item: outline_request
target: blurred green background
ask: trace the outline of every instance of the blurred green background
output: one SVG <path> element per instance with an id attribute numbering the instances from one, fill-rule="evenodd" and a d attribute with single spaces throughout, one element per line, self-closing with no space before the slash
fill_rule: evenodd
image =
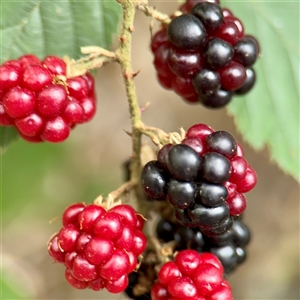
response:
<path id="1" fill-rule="evenodd" d="M 96 74 L 98 102 L 98 111 L 92 122 L 76 127 L 67 141 L 61 144 L 30 144 L 21 140 L 12 143 L 1 159 L 1 253 L 2 257 L 1 290 L 1 299 L 127 299 L 122 295 L 110 295 L 106 292 L 80 291 L 74 289 L 65 282 L 63 265 L 53 264 L 47 253 L 47 242 L 51 235 L 60 229 L 61 225 L 60 217 L 64 208 L 75 202 L 91 202 L 100 194 L 105 195 L 123 182 L 122 164 L 131 155 L 131 142 L 124 130 L 130 130 L 129 116 L 125 93 L 119 68 L 116 64 L 105 66 Z M 255 189 L 247 194 L 248 206 L 245 216 L 245 222 L 251 229 L 253 238 L 248 248 L 249 259 L 233 273 L 229 280 L 233 288 L 235 299 L 249 300 L 254 299 L 299 299 L 299 185 L 290 177 L 284 174 L 274 163 L 270 162 L 267 148 L 258 153 L 245 144 L 241 135 L 237 132 L 232 118 L 227 115 L 225 110 L 209 111 L 199 106 L 187 105 L 173 93 L 162 89 L 155 80 L 155 70 L 149 62 L 153 59 L 148 47 L 150 38 L 149 27 L 149 19 L 137 12 L 133 47 L 134 69 L 142 71 L 136 78 L 137 91 L 141 107 L 148 102 L 151 104 L 143 114 L 143 119 L 147 125 L 159 127 L 166 131 L 177 131 L 181 126 L 186 129 L 196 123 L 205 123 L 217 130 L 226 130 L 232 133 L 243 146 L 246 158 L 258 174 L 258 183 Z M 173 2 L 157 2 L 157 8 L 171 13 L 178 5 Z"/>

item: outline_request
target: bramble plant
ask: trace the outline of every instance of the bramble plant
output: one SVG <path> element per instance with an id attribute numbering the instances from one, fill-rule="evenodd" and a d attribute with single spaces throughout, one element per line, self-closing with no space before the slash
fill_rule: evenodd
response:
<path id="1" fill-rule="evenodd" d="M 67 204 L 61 218 L 62 228 L 49 239 L 47 246 L 51 259 L 64 266 L 66 282 L 76 289 L 106 290 L 113 294 L 125 293 L 129 298 L 137 300 L 231 300 L 233 296 L 229 275 L 246 260 L 250 231 L 243 218 L 248 203 L 244 194 L 251 191 L 257 183 L 257 175 L 245 156 L 240 142 L 226 130 L 216 130 L 202 122 L 168 133 L 160 128 L 149 126 L 142 120 L 144 108 L 139 105 L 134 78 L 140 73 L 134 71 L 132 65 L 132 42 L 136 10 L 160 24 L 158 30 L 152 33 L 149 42 L 158 84 L 197 109 L 227 109 L 246 141 L 256 149 L 269 146 L 270 156 L 282 170 L 299 181 L 299 131 L 297 109 L 297 84 L 292 80 L 288 91 L 281 86 L 278 74 L 263 75 L 274 59 L 274 48 L 262 42 L 266 36 L 275 40 L 274 36 L 282 34 L 280 27 L 270 32 L 266 26 L 255 31 L 251 15 L 257 17 L 258 13 L 252 4 L 248 3 L 221 2 L 217 0 L 185 0 L 171 16 L 157 10 L 146 1 L 132 0 L 74 2 L 73 10 L 84 11 L 86 21 L 74 20 L 77 36 L 71 42 L 69 26 L 63 26 L 57 37 L 53 29 L 54 22 L 70 21 L 60 13 L 69 9 L 63 1 L 58 9 L 55 2 L 43 3 L 36 1 L 18 4 L 13 2 L 3 4 L 3 16 L 13 11 L 29 16 L 18 28 L 16 18 L 4 17 L 0 29 L 13 28 L 12 34 L 3 33 L 0 73 L 0 107 L 1 149 L 3 154 L 11 141 L 19 137 L 30 143 L 50 142 L 55 143 L 65 142 L 77 125 L 92 121 L 102 100 L 96 98 L 95 85 L 102 85 L 94 79 L 93 71 L 111 63 L 119 64 L 127 96 L 131 126 L 129 134 L 132 144 L 132 153 L 125 165 L 126 181 L 104 197 L 101 190 L 97 199 L 81 200 Z M 277 51 L 286 51 L 290 61 L 298 60 L 290 31 L 285 37 L 290 43 L 291 51 L 276 41 Z M 33 13 L 38 8 L 42 20 L 50 11 L 53 18 L 44 23 L 43 33 L 39 29 L 39 24 Z M 37 38 L 43 34 L 48 42 L 41 47 Z M 293 66 L 281 65 L 281 73 L 286 74 Z M 261 15 L 274 8 L 263 3 Z M 147 147 L 142 142 L 143 137 L 149 138 L 153 147 Z M 119 40 L 115 50 L 111 49 L 117 35 Z M 292 8 L 289 4 L 279 3 L 287 9 Z M 19 32 L 23 32 L 20 40 L 15 42 Z M 103 24 L 99 25 L 98 19 L 103 16 Z M 267 14 L 261 20 L 269 22 Z M 243 19 L 246 11 L 251 13 Z M 100 13 L 95 9 L 100 4 Z"/>

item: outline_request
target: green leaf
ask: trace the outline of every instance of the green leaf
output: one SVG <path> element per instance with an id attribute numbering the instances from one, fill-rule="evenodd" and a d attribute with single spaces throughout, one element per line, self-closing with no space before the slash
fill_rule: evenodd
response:
<path id="1" fill-rule="evenodd" d="M 20 293 L 17 289 L 16 287 L 12 286 L 13 285 L 13 281 L 8 282 L 7 280 L 4 280 L 4 278 L 1 278 L 0 282 L 1 288 L 1 296 L 3 300 L 15 300 L 22 299 Z"/>
<path id="2" fill-rule="evenodd" d="M 12 127 L 4 127 L 0 126 L 0 153 L 3 154 L 10 143 L 17 139 L 18 135 L 18 133 L 16 129 Z"/>
<path id="3" fill-rule="evenodd" d="M 261 55 L 254 67 L 257 74 L 257 81 L 253 90 L 243 97 L 236 97 L 228 107 L 228 112 L 234 117 L 235 123 L 247 142 L 258 150 L 267 146 L 269 150 L 271 159 L 275 161 L 283 171 L 291 175 L 299 182 L 299 73 L 299 2 L 267 2 L 263 1 L 247 2 L 236 2 L 224 1 L 222 6 L 230 8 L 235 16 L 242 20 L 245 27 L 245 33 L 254 35 L 259 41 L 261 48 Z"/>
<path id="4" fill-rule="evenodd" d="M 80 55 L 80 47 L 85 46 L 100 46 L 109 49 L 119 28 L 121 13 L 121 6 L 114 0 L 104 0 L 67 1 L 63 0 L 53 1 L 30 0 L 24 1 L 4 1 L 1 1 L 1 19 L 0 23 L 1 43 L 1 62 L 5 61 L 12 58 L 17 58 L 24 54 L 32 53 L 41 58 L 51 54 L 52 55 L 62 56 L 67 55 L 72 58 L 77 59 Z"/>
<path id="5" fill-rule="evenodd" d="M 35 54 L 41 59 L 48 55 L 54 55 L 62 57 L 66 55 L 74 59 L 81 57 L 80 47 L 94 45 L 109 49 L 113 42 L 119 28 L 121 13 L 121 6 L 114 0 L 104 0 L 67 1 L 63 0 L 53 1 L 31 1 L 5 1 L 1 1 L 0 12 L 0 44 L 0 64 L 9 59 L 15 59 L 25 54 Z M 1 153 L 7 147 L 9 143 L 17 137 L 17 132 L 12 128 L 1 128 L 0 147 Z"/>

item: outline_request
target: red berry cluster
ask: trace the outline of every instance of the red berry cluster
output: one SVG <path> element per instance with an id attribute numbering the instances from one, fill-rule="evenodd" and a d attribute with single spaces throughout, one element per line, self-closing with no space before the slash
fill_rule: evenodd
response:
<path id="1" fill-rule="evenodd" d="M 210 127 L 204 124 L 196 124 L 188 129 L 185 137 L 180 144 L 167 144 L 161 148 L 157 155 L 157 160 L 149 161 L 144 167 L 141 174 L 141 184 L 149 200 L 166 200 L 173 206 L 176 219 L 182 224 L 188 227 L 198 227 L 202 233 L 208 236 L 215 236 L 223 234 L 232 227 L 234 217 L 241 215 L 246 209 L 247 203 L 243 193 L 250 191 L 256 185 L 256 174 L 243 156 L 242 150 L 232 135 L 225 131 L 215 131 Z"/>
<path id="2" fill-rule="evenodd" d="M 153 285 L 151 292 L 151 296 L 152 300 L 233 300 L 230 284 L 227 281 L 223 279 L 223 266 L 217 257 L 208 252 L 199 253 L 194 250 L 181 250 L 175 257 L 174 261 L 166 262 L 161 268 L 158 274 L 158 282 Z"/>
<path id="3" fill-rule="evenodd" d="M 66 267 L 65 276 L 70 285 L 78 289 L 90 288 L 96 291 L 106 288 L 110 293 L 119 293 L 125 290 L 128 284 L 128 274 L 135 270 L 138 264 L 138 256 L 146 249 L 146 237 L 142 231 L 144 223 L 144 219 L 129 205 L 122 204 L 115 206 L 108 210 L 100 206 L 94 204 L 86 205 L 82 203 L 77 203 L 70 206 L 64 211 L 62 220 L 63 228 L 50 239 L 48 246 L 48 252 L 56 262 L 63 263 Z"/>
<path id="4" fill-rule="evenodd" d="M 94 84 L 94 79 L 88 72 L 84 75 L 70 78 L 66 78 L 66 65 L 63 60 L 55 56 L 48 56 L 42 61 L 33 55 L 25 55 L 16 60 L 11 60 L 7 61 L 0 66 L 0 125 L 5 126 L 15 126 L 22 138 L 30 142 L 40 142 L 44 141 L 53 142 L 60 142 L 65 140 L 69 135 L 71 129 L 77 124 L 89 121 L 94 115 L 96 110 Z"/>
<path id="5" fill-rule="evenodd" d="M 218 1 L 188 0 L 180 8 L 183 14 L 179 16 L 172 16 L 172 22 L 167 26 L 163 26 L 154 36 L 151 42 L 151 48 L 154 55 L 154 64 L 160 84 L 167 89 L 171 89 L 189 103 L 200 103 L 206 107 L 217 108 L 224 106 L 231 100 L 233 95 L 239 95 L 247 93 L 254 85 L 256 78 L 255 72 L 252 67 L 259 55 L 259 46 L 257 41 L 254 37 L 244 34 L 244 28 L 242 22 L 227 9 L 221 9 Z"/>

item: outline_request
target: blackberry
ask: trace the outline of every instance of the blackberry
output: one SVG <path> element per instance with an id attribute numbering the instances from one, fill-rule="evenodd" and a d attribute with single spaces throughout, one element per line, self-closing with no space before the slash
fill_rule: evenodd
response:
<path id="1" fill-rule="evenodd" d="M 206 140 L 207 150 L 217 152 L 223 155 L 229 159 L 233 158 L 236 154 L 237 150 L 237 144 L 233 136 L 227 132 L 225 131 L 217 131 L 207 136 Z"/>
<path id="2" fill-rule="evenodd" d="M 238 263 L 238 256 L 236 252 L 236 247 L 232 244 L 234 243 L 229 243 L 225 245 L 218 247 L 211 247 L 209 251 L 215 255 L 219 258 L 224 268 L 225 272 L 225 273 L 229 274 L 230 273 L 237 267 Z"/>
<path id="3" fill-rule="evenodd" d="M 244 37 L 243 36 L 242 28 L 239 25 L 241 24 L 237 24 L 236 19 L 231 16 L 230 17 L 226 17 L 221 25 L 214 34 L 214 36 L 222 39 L 228 42 L 234 46 L 240 38 Z"/>
<path id="4" fill-rule="evenodd" d="M 190 77 L 194 75 L 203 65 L 203 59 L 200 54 L 201 53 L 189 52 L 184 51 L 173 47 L 169 49 L 167 61 L 170 69 L 174 74 L 180 77 L 184 77 L 186 76 Z"/>
<path id="5" fill-rule="evenodd" d="M 195 233 L 194 228 L 190 228 L 183 226 L 177 226 L 177 227 L 174 232 L 174 239 L 177 243 L 176 246 L 176 250 L 184 249 L 189 248 L 193 248 L 194 246 L 197 248 L 202 247 L 204 242 L 201 232 L 200 235 L 196 236 L 196 231 Z"/>
<path id="6" fill-rule="evenodd" d="M 237 42 L 234 47 L 234 59 L 241 64 L 246 67 L 251 66 L 254 64 L 258 56 L 258 53 L 259 49 L 257 49 L 257 45 L 253 39 L 254 38 L 248 37 L 244 37 Z"/>
<path id="7" fill-rule="evenodd" d="M 213 95 L 220 87 L 221 86 L 219 73 L 208 69 L 203 68 L 200 72 L 199 71 L 196 75 L 192 80 L 195 90 L 198 94 L 202 96 L 208 95 Z"/>
<path id="8" fill-rule="evenodd" d="M 251 68 L 247 68 L 246 71 L 246 78 L 243 84 L 238 90 L 234 91 L 234 93 L 238 95 L 242 95 L 248 92 L 254 86 L 256 79 L 256 75 L 255 71 Z"/>
<path id="9" fill-rule="evenodd" d="M 200 19 L 201 21 L 204 25 L 206 30 L 211 31 L 213 31 L 217 29 L 222 23 L 223 19 L 223 15 L 222 10 L 219 5 L 217 5 L 213 3 L 206 2 L 202 2 L 194 6 L 190 13 Z"/>
<path id="10" fill-rule="evenodd" d="M 200 96 L 199 98 L 199 102 L 204 106 L 210 108 L 219 108 L 224 106 L 229 103 L 232 98 L 232 93 L 229 91 L 221 89 L 217 89 L 212 95 Z"/>
<path id="11" fill-rule="evenodd" d="M 169 25 L 167 31 L 168 38 L 171 42 L 175 46 L 182 49 L 195 50 L 199 48 L 203 47 L 206 41 L 206 32 L 204 27 L 202 23 L 199 19 L 192 15 L 188 14 L 184 14 L 172 19 Z"/>
<path id="12" fill-rule="evenodd" d="M 225 220 L 220 224 L 218 224 L 214 227 L 199 227 L 199 228 L 203 234 L 209 237 L 213 237 L 221 235 L 227 232 L 232 226 L 233 222 L 233 218 L 230 216 L 229 216 L 225 218 Z"/>
<path id="13" fill-rule="evenodd" d="M 192 228 L 197 227 L 197 224 L 192 219 L 189 215 L 189 213 L 187 209 L 182 209 L 176 208 L 178 209 L 174 209 L 174 214 L 178 222 L 183 225 L 187 227 Z"/>
<path id="14" fill-rule="evenodd" d="M 236 90 L 242 87 L 246 79 L 246 70 L 244 66 L 240 64 L 235 62 L 231 62 L 230 64 L 219 70 L 219 72 L 221 80 L 221 85 L 225 90 L 232 91 Z"/>
<path id="15" fill-rule="evenodd" d="M 229 160 L 223 155 L 215 152 L 209 152 L 203 155 L 203 159 L 201 167 L 201 177 L 205 180 L 214 183 L 222 183 L 226 182 L 229 178 L 231 169 L 231 165 Z"/>
<path id="16" fill-rule="evenodd" d="M 167 184 L 169 180 L 169 175 L 162 164 L 160 162 L 156 161 L 150 161 L 145 165 L 141 174 L 141 183 L 144 190 L 147 195 L 151 198 L 158 200 L 164 199 L 166 197 L 167 189 Z"/>
<path id="17" fill-rule="evenodd" d="M 179 180 L 188 181 L 194 180 L 197 177 L 201 163 L 201 159 L 195 150 L 188 146 L 183 144 L 177 144 L 172 147 L 168 153 L 168 157 L 167 166 L 169 171 L 174 178 Z"/>
<path id="18" fill-rule="evenodd" d="M 240 220 L 236 220 L 233 225 L 232 228 L 232 239 L 235 245 L 239 247 L 244 247 L 249 244 L 251 235 L 250 236 L 250 231 L 248 227 Z"/>
<path id="19" fill-rule="evenodd" d="M 216 236 L 210 237 L 203 234 L 203 238 L 205 242 L 206 248 L 209 249 L 210 247 L 214 247 L 223 246 L 227 244 L 228 244 L 228 242 L 232 241 L 233 235 L 232 229 L 231 228 L 222 234 Z"/>
<path id="20" fill-rule="evenodd" d="M 204 55 L 208 66 L 212 69 L 218 69 L 223 67 L 227 65 L 232 59 L 234 55 L 234 50 L 230 43 L 227 42 L 219 38 L 212 38 L 208 43 L 205 50 Z"/>
<path id="21" fill-rule="evenodd" d="M 255 71 L 251 68 L 256 61 L 260 51 L 258 41 L 253 37 L 245 34 L 242 22 L 228 9 L 221 9 L 218 1 L 187 0 L 180 9 L 185 13 L 179 16 L 173 16 L 169 26 L 164 26 L 154 35 L 151 45 L 151 49 L 155 56 L 154 64 L 156 68 L 159 82 L 166 88 L 173 90 L 188 103 L 199 103 L 208 108 L 221 108 L 228 104 L 234 95 L 244 94 L 250 91 L 255 83 Z"/>
<path id="22" fill-rule="evenodd" d="M 200 140 L 196 138 L 192 137 L 183 139 L 181 143 L 187 145 L 196 151 L 199 156 L 201 156 L 203 155 L 205 151 L 205 147 L 204 143 Z"/>
<path id="23" fill-rule="evenodd" d="M 216 207 L 204 207 L 206 206 L 200 204 L 196 204 L 193 208 L 188 210 L 188 213 L 193 223 L 200 227 L 211 228 L 220 226 L 229 216 L 229 209 L 227 205 L 227 204 L 220 205 Z"/>
<path id="24" fill-rule="evenodd" d="M 149 199 L 164 200 L 168 201 L 174 208 L 174 214 L 179 223 L 190 228 L 197 228 L 205 235 L 212 237 L 224 234 L 233 225 L 233 218 L 242 214 L 248 205 L 246 199 L 242 193 L 251 190 L 256 182 L 256 174 L 243 157 L 241 148 L 232 135 L 225 131 L 216 131 L 204 124 L 196 124 L 188 129 L 185 137 L 179 145 L 167 144 L 160 149 L 157 155 L 157 160 L 150 161 L 144 166 L 141 176 L 141 185 Z"/>
<path id="25" fill-rule="evenodd" d="M 189 207 L 194 203 L 197 192 L 197 188 L 195 184 L 192 182 L 184 182 L 173 179 L 171 179 L 168 185 L 168 189 L 167 200 L 176 208 L 184 209 Z"/>
<path id="26" fill-rule="evenodd" d="M 207 183 L 208 182 L 201 182 L 199 186 L 199 197 L 201 204 L 202 204 L 209 207 L 215 207 L 223 204 L 225 201 L 228 195 L 228 193 L 227 189 L 223 185 Z"/>
<path id="27" fill-rule="evenodd" d="M 236 249 L 237 259 L 237 263 L 240 264 L 244 262 L 247 258 L 247 253 L 244 248 L 237 247 Z"/>
<path id="28" fill-rule="evenodd" d="M 173 144 L 167 144 L 163 146 L 159 151 L 157 155 L 157 159 L 160 163 L 166 167 L 167 167 L 168 157 L 169 150 L 173 147 Z"/>
<path id="29" fill-rule="evenodd" d="M 156 233 L 159 239 L 163 240 L 164 242 L 168 242 L 174 240 L 174 235 L 177 233 L 174 233 L 176 228 L 175 224 L 172 223 L 165 219 L 161 219 L 158 223 L 156 227 Z"/>

